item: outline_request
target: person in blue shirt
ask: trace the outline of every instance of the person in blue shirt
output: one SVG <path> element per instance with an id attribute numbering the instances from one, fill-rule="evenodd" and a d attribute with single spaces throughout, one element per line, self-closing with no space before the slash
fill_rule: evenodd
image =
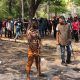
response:
<path id="1" fill-rule="evenodd" d="M 22 29 L 22 23 L 21 19 L 18 19 L 18 20 L 15 25 L 16 25 L 16 33 L 15 42 L 16 40 L 20 35 L 21 37 Z"/>

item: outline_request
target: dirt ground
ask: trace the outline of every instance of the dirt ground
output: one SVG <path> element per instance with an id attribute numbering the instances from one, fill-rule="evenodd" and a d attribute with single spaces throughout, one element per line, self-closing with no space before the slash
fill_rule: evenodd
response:
<path id="1" fill-rule="evenodd" d="M 43 74 L 44 72 L 45 76 L 39 77 L 36 76 L 37 71 L 36 70 L 35 65 L 33 64 L 31 72 L 31 80 L 80 80 L 80 43 L 74 43 L 74 42 L 72 43 L 73 47 L 74 52 L 75 51 L 74 53 L 76 57 L 75 60 L 73 54 L 72 55 L 72 64 L 66 66 L 62 66 L 61 63 L 60 54 L 59 50 L 56 49 L 56 44 L 55 40 L 51 39 L 43 39 L 42 42 L 43 45 L 41 51 L 41 70 Z M 27 61 L 27 47 L 28 49 L 27 43 L 9 42 L 11 41 L 0 41 L 0 80 L 26 80 L 26 71 L 25 69 Z"/>

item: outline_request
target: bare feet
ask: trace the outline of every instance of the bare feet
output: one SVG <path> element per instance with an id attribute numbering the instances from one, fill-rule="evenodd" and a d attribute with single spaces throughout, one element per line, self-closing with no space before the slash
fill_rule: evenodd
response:
<path id="1" fill-rule="evenodd" d="M 37 73 L 37 76 L 40 76 L 41 75 L 41 71 L 40 73 Z"/>
<path id="2" fill-rule="evenodd" d="M 42 73 L 38 74 L 38 77 L 47 77 L 47 75 Z"/>
<path id="3" fill-rule="evenodd" d="M 30 80 L 30 77 L 27 77 L 27 80 Z"/>

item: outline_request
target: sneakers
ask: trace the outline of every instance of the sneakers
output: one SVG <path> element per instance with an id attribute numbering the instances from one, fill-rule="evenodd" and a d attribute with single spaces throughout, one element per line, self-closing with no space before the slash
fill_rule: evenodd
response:
<path id="1" fill-rule="evenodd" d="M 61 64 L 65 66 L 67 66 L 67 64 L 71 64 L 71 61 L 65 61 L 67 62 L 62 61 Z"/>

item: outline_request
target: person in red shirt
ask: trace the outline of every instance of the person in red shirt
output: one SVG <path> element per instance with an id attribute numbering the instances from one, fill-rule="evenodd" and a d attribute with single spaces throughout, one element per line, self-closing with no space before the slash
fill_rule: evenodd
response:
<path id="1" fill-rule="evenodd" d="M 79 42 L 79 36 L 78 38 L 79 30 L 79 22 L 77 18 L 74 18 L 73 22 L 72 23 L 72 27 L 74 38 L 75 38 L 75 42 Z"/>
<path id="2" fill-rule="evenodd" d="M 6 24 L 8 20 L 6 19 L 2 21 L 2 26 L 5 30 L 5 37 L 7 37 L 7 31 L 8 33 L 7 28 Z"/>

